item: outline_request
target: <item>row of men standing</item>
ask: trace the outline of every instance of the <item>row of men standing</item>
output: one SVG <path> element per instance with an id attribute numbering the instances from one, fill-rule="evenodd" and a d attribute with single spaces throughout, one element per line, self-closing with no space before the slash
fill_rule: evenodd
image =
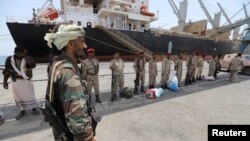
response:
<path id="1" fill-rule="evenodd" d="M 99 64 L 98 60 L 94 56 L 95 50 L 91 48 L 87 50 L 88 58 L 82 61 L 81 64 L 83 78 L 87 81 L 87 91 L 91 98 L 92 87 L 94 87 L 96 98 L 96 102 L 101 103 L 99 95 L 99 79 L 98 81 Z M 118 99 L 116 94 L 119 87 L 119 91 L 120 95 L 124 85 L 124 64 L 123 60 L 119 57 L 119 53 L 115 53 L 114 58 L 110 63 L 110 68 L 112 72 L 111 95 L 111 101 Z M 136 75 L 134 82 L 135 86 L 134 87 L 134 94 L 139 94 L 139 89 L 140 87 L 140 92 L 144 92 L 145 80 L 145 71 L 146 59 L 144 56 L 144 51 L 138 53 L 138 57 L 136 57 L 134 63 L 133 67 L 135 71 Z M 194 79 L 196 70 L 197 66 L 198 68 L 197 75 L 197 79 L 201 78 L 203 67 L 204 62 L 203 57 L 197 57 L 195 54 L 188 59 L 187 64 L 188 72 L 187 77 L 190 82 Z M 169 54 L 165 54 L 162 61 L 161 82 L 161 87 L 164 89 L 168 88 L 167 86 L 167 82 L 169 78 L 172 61 Z M 156 78 L 158 74 L 157 63 L 157 56 L 153 55 L 149 62 L 149 88 L 154 88 L 156 82 Z M 180 54 L 174 62 L 175 66 L 176 74 L 180 85 L 182 75 L 183 63 L 183 56 Z"/>
<path id="2" fill-rule="evenodd" d="M 81 64 L 83 78 L 87 81 L 87 91 L 91 98 L 92 87 L 94 87 L 96 98 L 96 102 L 101 103 L 99 95 L 99 79 L 98 81 L 99 64 L 98 60 L 94 56 L 95 50 L 91 48 L 87 50 L 88 58 L 82 61 Z M 112 71 L 111 94 L 111 102 L 117 99 L 117 93 L 119 87 L 119 92 L 121 97 L 121 92 L 124 87 L 124 64 L 123 60 L 119 57 L 119 53 L 115 53 L 113 61 L 112 59 L 109 67 Z M 202 80 L 202 75 L 204 63 L 205 55 L 203 55 L 193 52 L 193 54 L 187 58 L 186 64 L 187 72 L 185 82 L 186 85 L 192 84 L 198 80 Z M 134 82 L 134 94 L 139 94 L 139 91 L 144 93 L 145 79 L 145 71 L 146 59 L 144 56 L 144 51 L 138 53 L 138 57 L 136 57 L 133 65 L 136 75 Z M 170 72 L 172 61 L 168 53 L 165 55 L 163 55 L 162 63 L 161 78 L 161 88 L 166 89 L 168 88 L 167 83 L 169 79 Z M 152 58 L 149 61 L 149 88 L 153 88 L 156 84 L 156 78 L 158 74 L 157 63 L 157 56 L 153 54 Z M 214 56 L 208 61 L 209 65 L 209 69 L 208 76 L 214 76 L 217 80 L 217 74 L 220 69 L 220 55 Z M 176 76 L 178 79 L 178 84 L 180 88 L 183 68 L 183 55 L 179 54 L 174 62 L 174 69 L 176 72 Z"/>

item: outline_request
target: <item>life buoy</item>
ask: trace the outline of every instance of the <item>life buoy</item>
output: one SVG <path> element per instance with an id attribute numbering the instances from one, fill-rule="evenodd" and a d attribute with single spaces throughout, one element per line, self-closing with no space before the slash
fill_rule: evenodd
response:
<path id="1" fill-rule="evenodd" d="M 141 5 L 140 9 L 140 13 L 143 15 L 154 17 L 156 15 L 154 13 L 150 12 L 148 12 L 147 7 L 147 6 L 143 4 L 144 5 Z"/>

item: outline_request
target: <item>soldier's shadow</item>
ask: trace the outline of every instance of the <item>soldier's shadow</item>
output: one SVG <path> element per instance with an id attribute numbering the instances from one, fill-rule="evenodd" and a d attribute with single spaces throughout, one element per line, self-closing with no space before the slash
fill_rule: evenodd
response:
<path id="1" fill-rule="evenodd" d="M 117 98 L 119 99 L 111 103 L 111 92 L 107 92 L 103 93 L 100 94 L 101 100 L 104 101 L 102 104 L 96 103 L 92 98 L 93 104 L 94 105 L 95 105 L 97 111 L 99 111 L 103 116 L 122 111 L 140 107 L 145 105 L 152 104 L 156 102 L 159 102 L 183 96 L 185 96 L 202 91 L 204 91 L 212 89 L 223 86 L 241 82 L 243 81 L 250 80 L 249 76 L 240 75 L 239 74 L 237 80 L 233 83 L 228 82 L 229 74 L 221 74 L 223 75 L 218 75 L 219 80 L 212 81 L 208 81 L 202 80 L 204 81 L 198 81 L 192 85 L 184 86 L 180 88 L 178 92 L 168 91 L 170 90 L 165 90 L 165 94 L 160 97 L 161 98 L 155 99 L 150 99 L 146 98 L 144 93 L 140 93 L 140 95 L 133 95 L 135 96 L 129 99 L 125 99 Z M 158 89 L 161 86 L 157 85 Z"/>
<path id="2" fill-rule="evenodd" d="M 41 114 L 40 112 L 40 115 L 34 115 L 33 116 L 32 111 L 26 111 L 26 115 L 22 118 L 19 120 L 15 120 L 15 116 L 20 112 L 16 105 L 12 105 L 8 106 L 0 107 L 0 111 L 4 113 L 5 115 L 5 122 L 4 124 L 0 126 L 0 140 L 12 138 L 14 137 L 23 135 L 28 134 L 34 132 L 40 132 L 43 130 L 51 128 L 47 122 L 44 122 L 44 118 Z M 52 132 L 49 132 L 51 133 L 47 136 L 52 136 L 49 138 L 53 139 Z"/>

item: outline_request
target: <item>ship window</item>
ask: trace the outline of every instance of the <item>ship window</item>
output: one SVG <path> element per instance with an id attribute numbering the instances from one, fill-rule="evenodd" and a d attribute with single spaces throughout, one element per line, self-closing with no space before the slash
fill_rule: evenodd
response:
<path id="1" fill-rule="evenodd" d="M 81 26 L 81 21 L 78 21 L 78 26 Z"/>
<path id="2" fill-rule="evenodd" d="M 70 20 L 70 24 L 73 24 L 73 22 L 74 21 Z"/>

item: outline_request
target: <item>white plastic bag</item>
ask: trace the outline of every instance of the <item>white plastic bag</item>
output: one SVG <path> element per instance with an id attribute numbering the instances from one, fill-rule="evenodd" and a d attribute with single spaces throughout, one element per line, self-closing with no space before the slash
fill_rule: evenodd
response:
<path id="1" fill-rule="evenodd" d="M 216 79 L 212 76 L 205 76 L 205 80 L 212 81 L 214 81 Z"/>
<path id="2" fill-rule="evenodd" d="M 164 90 L 161 88 L 154 88 L 155 92 L 155 96 L 158 98 L 162 95 L 164 94 Z"/>

